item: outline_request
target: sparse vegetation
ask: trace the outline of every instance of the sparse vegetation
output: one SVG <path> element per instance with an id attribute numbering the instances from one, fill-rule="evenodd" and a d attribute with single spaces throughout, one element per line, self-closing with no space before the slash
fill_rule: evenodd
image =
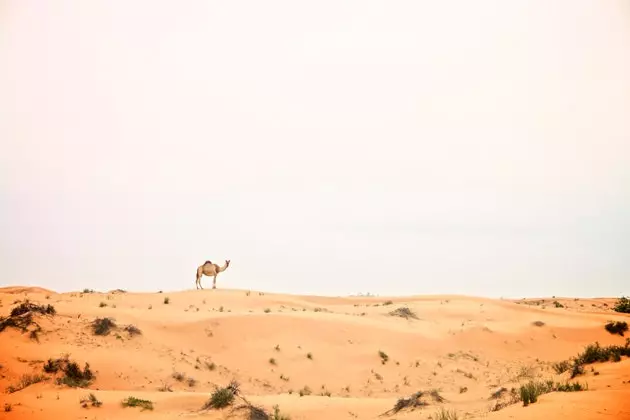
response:
<path id="1" fill-rule="evenodd" d="M 80 402 L 82 407 L 87 409 L 89 405 L 93 406 L 94 407 L 100 407 L 102 404 L 102 402 L 98 400 L 96 396 L 92 393 L 91 393 L 87 396 L 89 397 L 82 398 Z"/>
<path id="2" fill-rule="evenodd" d="M 610 321 L 605 325 L 605 329 L 610 333 L 613 334 L 617 334 L 621 336 L 624 336 L 625 332 L 629 331 L 628 330 L 628 326 L 627 322 L 623 321 L 624 322 L 616 321 Z"/>
<path id="3" fill-rule="evenodd" d="M 556 299 L 555 301 L 554 299 L 553 304 L 556 308 L 564 308 L 564 305 L 559 302 Z"/>
<path id="4" fill-rule="evenodd" d="M 170 303 L 170 299 L 169 297 L 165 297 L 163 301 L 164 304 L 168 304 Z"/>
<path id="5" fill-rule="evenodd" d="M 519 394 L 524 406 L 528 406 L 529 404 L 537 402 L 539 396 L 551 392 L 572 392 L 581 391 L 587 389 L 587 385 L 583 385 L 578 382 L 572 383 L 555 383 L 551 380 L 544 382 L 536 382 L 532 381 L 520 387 Z"/>
<path id="6" fill-rule="evenodd" d="M 416 313 L 407 307 L 401 307 L 389 312 L 390 317 L 391 316 L 395 316 L 407 319 L 418 319 Z"/>
<path id="7" fill-rule="evenodd" d="M 272 311 L 268 308 L 265 308 L 264 311 L 264 313 L 268 313 Z"/>
<path id="8" fill-rule="evenodd" d="M 23 374 L 17 384 L 8 386 L 5 392 L 10 393 L 17 392 L 29 386 L 43 381 L 47 379 L 44 375 L 40 374 Z"/>
<path id="9" fill-rule="evenodd" d="M 124 330 L 131 336 L 140 335 L 142 334 L 141 330 L 135 326 L 130 324 L 131 325 L 126 326 Z"/>
<path id="10" fill-rule="evenodd" d="M 77 363 L 65 360 L 63 364 L 62 369 L 64 376 L 60 378 L 57 378 L 57 383 L 66 385 L 70 387 L 77 387 L 84 388 L 90 385 L 95 377 L 87 362 L 83 370 L 82 371 Z"/>
<path id="11" fill-rule="evenodd" d="M 105 317 L 106 318 L 96 318 L 92 323 L 92 327 L 94 335 L 102 335 L 100 336 L 108 335 L 111 331 L 111 330 L 116 328 L 116 325 L 113 319 Z"/>
<path id="12" fill-rule="evenodd" d="M 175 372 L 172 374 L 172 378 L 178 381 L 178 382 L 182 382 L 184 381 L 186 377 L 184 373 L 180 372 Z"/>
<path id="13" fill-rule="evenodd" d="M 433 419 L 436 420 L 458 420 L 458 416 L 456 411 L 454 410 L 448 410 L 442 407 L 441 409 L 434 414 Z"/>
<path id="14" fill-rule="evenodd" d="M 308 386 L 304 386 L 303 388 L 299 390 L 299 393 L 300 397 L 305 396 L 311 395 L 312 391 Z"/>
<path id="15" fill-rule="evenodd" d="M 381 350 L 379 350 L 378 354 L 381 359 L 381 363 L 384 364 L 386 364 L 389 359 L 389 357 L 386 353 Z"/>
<path id="16" fill-rule="evenodd" d="M 532 323 L 534 326 L 541 327 L 545 325 L 545 323 L 541 321 L 536 321 Z"/>
<path id="17" fill-rule="evenodd" d="M 388 300 L 384 302 L 383 301 L 383 306 L 392 305 L 393 303 L 393 301 L 392 300 Z"/>
<path id="18" fill-rule="evenodd" d="M 50 304 L 46 305 L 37 305 L 26 300 L 14 308 L 13 308 L 10 314 L 11 317 L 15 317 L 30 313 L 38 313 L 42 315 L 55 315 L 56 311 L 54 307 Z"/>
<path id="19" fill-rule="evenodd" d="M 312 360 L 313 358 L 313 357 L 312 353 L 308 352 L 306 356 L 307 358 Z"/>
<path id="20" fill-rule="evenodd" d="M 55 308 L 51 305 L 37 305 L 26 300 L 23 302 L 15 301 L 14 304 L 19 304 L 12 309 L 8 317 L 0 317 L 0 332 L 4 331 L 7 328 L 13 328 L 21 330 L 22 333 L 26 333 L 31 325 L 35 326 L 34 330 L 30 330 L 29 338 L 35 341 L 39 342 L 39 334 L 42 330 L 40 325 L 34 320 L 33 315 L 35 314 L 55 316 L 56 312 Z"/>
<path id="21" fill-rule="evenodd" d="M 148 400 L 139 399 L 135 397 L 131 396 L 126 399 L 122 401 L 122 406 L 125 407 L 141 407 L 142 409 L 141 411 L 149 410 L 153 410 L 153 402 Z"/>
<path id="22" fill-rule="evenodd" d="M 275 358 L 270 358 L 269 361 L 270 364 L 275 365 L 277 364 Z"/>
<path id="23" fill-rule="evenodd" d="M 392 409 L 383 414 L 391 415 L 397 413 L 402 410 L 408 409 L 413 410 L 417 408 L 422 407 L 429 405 L 429 403 L 425 399 L 429 398 L 435 402 L 442 403 L 446 400 L 439 394 L 439 391 L 435 389 L 427 392 L 423 391 L 419 391 L 406 398 L 399 398 L 398 400 Z"/>
<path id="24" fill-rule="evenodd" d="M 100 302 L 99 307 L 106 307 L 109 305 L 105 302 Z"/>
<path id="25" fill-rule="evenodd" d="M 204 404 L 203 409 L 220 409 L 228 406 L 232 404 L 236 395 L 238 395 L 239 391 L 239 385 L 236 381 L 232 381 L 228 386 L 216 389 L 212 394 L 209 400 Z"/>
<path id="26" fill-rule="evenodd" d="M 5 403 L 4 406 L 4 411 L 7 412 L 11 412 L 12 410 L 12 405 L 8 403 Z"/>
<path id="27" fill-rule="evenodd" d="M 553 368 L 554 370 L 557 374 L 561 374 L 565 372 L 571 368 L 571 366 L 570 362 L 565 360 L 565 361 L 558 362 L 553 364 Z"/>
<path id="28" fill-rule="evenodd" d="M 616 303 L 614 307 L 613 308 L 614 311 L 622 313 L 630 313 L 630 299 L 626 297 L 621 297 Z"/>

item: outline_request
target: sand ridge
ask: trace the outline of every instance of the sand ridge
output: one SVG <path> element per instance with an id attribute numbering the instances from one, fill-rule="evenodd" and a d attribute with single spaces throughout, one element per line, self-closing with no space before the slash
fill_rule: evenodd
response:
<path id="1" fill-rule="evenodd" d="M 275 404 L 292 419 L 430 418 L 442 407 L 456 411 L 460 418 L 562 418 L 568 415 L 575 419 L 630 418 L 630 360 L 595 364 L 575 380 L 588 384 L 588 391 L 571 393 L 557 392 L 541 396 L 538 402 L 525 408 L 519 403 L 492 413 L 489 397 L 497 388 L 516 386 L 534 378 L 566 381 L 568 373 L 557 375 L 551 363 L 575 356 L 587 345 L 597 341 L 603 345 L 622 345 L 626 338 L 606 332 L 603 327 L 607 320 L 627 320 L 629 316 L 611 311 L 615 299 L 546 298 L 514 300 L 456 296 L 361 297 L 324 297 L 287 295 L 225 289 L 155 293 L 93 292 L 58 293 L 35 287 L 0 288 L 0 315 L 5 316 L 23 299 L 55 307 L 57 315 L 36 317 L 41 329 L 38 342 L 11 327 L 0 333 L 0 407 L 10 403 L 11 412 L 0 411 L 0 418 L 38 419 L 51 418 L 149 418 L 197 417 L 207 419 L 245 418 L 244 414 L 227 410 L 199 411 L 216 386 L 225 386 L 232 379 L 238 380 L 247 399 L 270 410 Z M 22 374 L 41 373 L 45 361 L 67 354 L 83 366 L 87 361 L 97 377 L 87 390 L 56 385 L 51 378 L 10 394 L 3 391 L 18 382 Z M 392 416 L 378 416 L 392 408 L 398 398 L 437 388 L 446 401 L 408 412 L 402 411 Z M 119 327 L 107 336 L 94 336 L 90 323 L 97 317 L 112 317 Z M 123 408 L 120 401 L 130 396 L 154 401 L 154 410 L 141 412 L 138 408 Z M 102 407 L 82 408 L 79 401 L 92 391 L 103 403 Z M 398 308 L 409 308 L 418 317 L 408 319 L 389 315 Z M 129 324 L 138 327 L 143 334 L 132 336 L 123 329 Z M 180 382 L 173 374 L 182 373 Z"/>

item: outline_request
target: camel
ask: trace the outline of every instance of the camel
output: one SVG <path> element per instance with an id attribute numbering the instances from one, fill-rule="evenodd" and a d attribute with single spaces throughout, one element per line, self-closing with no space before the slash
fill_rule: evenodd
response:
<path id="1" fill-rule="evenodd" d="M 201 283 L 201 279 L 203 275 L 209 276 L 213 276 L 213 289 L 216 289 L 216 278 L 219 273 L 225 271 L 228 267 L 230 263 L 230 260 L 226 260 L 224 265 L 221 267 L 217 264 L 215 264 L 208 260 L 203 264 L 197 268 L 196 283 L 197 289 L 202 288 Z"/>

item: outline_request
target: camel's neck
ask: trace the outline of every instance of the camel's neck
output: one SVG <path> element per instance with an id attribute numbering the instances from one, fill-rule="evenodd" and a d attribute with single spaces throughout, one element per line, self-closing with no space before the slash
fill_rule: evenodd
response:
<path id="1" fill-rule="evenodd" d="M 220 266 L 218 271 L 221 272 L 225 271 L 226 270 L 228 266 L 227 261 L 221 268 Z"/>

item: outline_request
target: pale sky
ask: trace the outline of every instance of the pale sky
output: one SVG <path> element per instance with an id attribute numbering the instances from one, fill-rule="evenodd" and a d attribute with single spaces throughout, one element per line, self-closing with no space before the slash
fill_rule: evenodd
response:
<path id="1" fill-rule="evenodd" d="M 35 285 L 62 291 L 82 289 L 146 291 L 194 289 L 195 268 L 205 260 L 233 262 L 218 278 L 218 287 L 305 294 L 344 295 L 362 292 L 384 295 L 451 293 L 495 297 L 551 296 L 617 296 L 630 293 L 630 1 L 377 1 L 48 1 L 0 0 L 0 285 Z"/>

